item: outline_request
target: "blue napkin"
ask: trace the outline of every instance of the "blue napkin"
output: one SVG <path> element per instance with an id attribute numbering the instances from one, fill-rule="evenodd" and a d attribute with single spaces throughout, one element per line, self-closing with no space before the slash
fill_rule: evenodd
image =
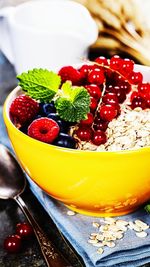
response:
<path id="1" fill-rule="evenodd" d="M 68 216 L 67 213 L 68 209 L 60 202 L 55 200 L 50 197 L 45 193 L 36 185 L 28 178 L 30 185 L 31 189 L 44 208 L 47 212 L 52 218 L 58 227 L 64 235 L 70 242 L 83 259 L 87 267 L 120 267 L 137 267 L 150 262 L 150 229 L 147 230 L 148 234 L 147 238 L 138 238 L 133 230 L 128 230 L 125 234 L 124 238 L 116 242 L 116 246 L 113 248 L 105 248 L 104 253 L 101 255 L 97 254 L 97 248 L 92 246 L 91 244 L 87 243 L 90 233 L 95 232 L 95 228 L 93 228 L 92 223 L 93 221 L 97 222 L 101 222 L 102 218 L 98 218 L 85 216 L 78 214 L 72 216 Z M 133 221 L 136 219 L 140 219 L 150 225 L 150 216 L 143 210 L 145 209 L 141 209 L 136 212 L 126 216 L 120 217 L 128 221 Z M 2 108 L 0 108 L 0 142 L 4 144 L 8 147 L 10 147 L 10 145 L 5 128 L 2 117 Z"/>

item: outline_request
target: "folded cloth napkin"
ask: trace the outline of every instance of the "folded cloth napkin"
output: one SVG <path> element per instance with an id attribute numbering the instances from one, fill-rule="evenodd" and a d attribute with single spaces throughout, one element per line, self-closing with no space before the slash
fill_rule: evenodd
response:
<path id="1" fill-rule="evenodd" d="M 32 192 L 33 192 L 45 209 L 52 218 L 58 227 L 64 235 L 70 242 L 83 259 L 87 267 L 91 267 L 95 266 L 100 267 L 125 267 L 134 267 L 141 266 L 146 263 L 150 262 L 150 229 L 146 230 L 148 234 L 148 236 L 144 238 L 140 238 L 136 236 L 134 231 L 128 230 L 125 234 L 124 238 L 116 242 L 116 246 L 114 248 L 110 248 L 106 247 L 101 255 L 97 253 L 97 248 L 88 243 L 87 241 L 89 237 L 90 233 L 99 231 L 92 227 L 92 222 L 101 222 L 102 218 L 98 218 L 76 214 L 73 216 L 68 216 L 67 213 L 68 209 L 61 203 L 55 200 L 50 197 L 45 193 L 36 185 L 28 178 Z M 150 225 L 150 216 L 143 210 L 145 209 L 141 209 L 133 213 L 126 216 L 122 216 L 121 219 L 125 219 L 127 221 L 133 221 L 136 219 L 140 219 Z M 2 108 L 0 108 L 0 142 L 4 144 L 8 147 L 10 147 L 10 145 L 5 128 L 2 117 Z"/>

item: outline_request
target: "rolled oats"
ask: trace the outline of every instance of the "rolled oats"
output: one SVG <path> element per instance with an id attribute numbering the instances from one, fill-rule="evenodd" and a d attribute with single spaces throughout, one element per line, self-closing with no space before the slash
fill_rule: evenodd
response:
<path id="1" fill-rule="evenodd" d="M 96 222 L 94 222 L 92 223 L 93 227 L 98 228 L 100 227 L 100 224 Z"/>
<path id="2" fill-rule="evenodd" d="M 119 118 L 113 119 L 110 123 L 109 121 L 108 127 L 106 131 L 107 138 L 107 142 L 103 145 L 98 146 L 94 145 L 90 142 L 81 142 L 79 146 L 79 149 L 97 151 L 117 151 L 131 149 L 129 150 L 138 149 L 142 147 L 149 146 L 150 146 L 150 109 L 147 109 L 143 110 L 140 108 L 136 108 L 133 110 L 128 106 L 122 103 L 121 108 L 122 112 L 120 116 L 117 117 Z"/>
<path id="3" fill-rule="evenodd" d="M 137 232 L 136 235 L 137 237 L 144 238 L 148 235 L 147 232 L 141 231 L 143 232 Z"/>
<path id="4" fill-rule="evenodd" d="M 142 230 L 147 230 L 149 227 L 149 225 L 140 220 L 135 220 L 135 224 L 142 228 Z"/>
<path id="5" fill-rule="evenodd" d="M 92 223 L 93 227 L 97 226 L 99 225 L 98 229 L 98 233 L 91 233 L 87 243 L 89 243 L 93 246 L 98 247 L 97 253 L 102 254 L 104 251 L 104 247 L 106 246 L 110 248 L 112 248 L 116 246 L 120 239 L 123 239 L 125 234 L 129 229 L 135 232 L 136 236 L 140 238 L 145 238 L 148 234 L 145 230 L 149 229 L 149 225 L 142 221 L 138 219 L 137 218 L 134 222 L 132 221 L 128 221 L 120 219 L 110 218 L 112 217 L 106 217 L 102 222 L 101 226 L 99 223 L 95 222 Z"/>
<path id="6" fill-rule="evenodd" d="M 103 248 L 99 248 L 97 251 L 98 254 L 102 254 L 104 252 Z"/>
<path id="7" fill-rule="evenodd" d="M 70 210 L 68 212 L 67 210 L 67 215 L 70 216 L 74 216 L 75 214 L 75 212 Z"/>

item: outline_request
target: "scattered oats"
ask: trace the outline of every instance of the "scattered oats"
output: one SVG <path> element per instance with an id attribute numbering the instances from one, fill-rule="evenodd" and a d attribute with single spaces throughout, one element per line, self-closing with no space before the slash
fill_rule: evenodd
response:
<path id="1" fill-rule="evenodd" d="M 119 220 L 116 221 L 116 225 L 118 226 L 122 225 L 120 226 L 124 225 L 122 226 L 127 226 L 129 223 L 127 221 L 119 219 Z"/>
<path id="2" fill-rule="evenodd" d="M 89 239 L 88 242 L 88 243 L 93 244 L 99 243 L 98 242 L 98 240 L 97 239 L 91 240 L 93 239 Z"/>
<path id="3" fill-rule="evenodd" d="M 102 242 L 98 242 L 98 243 L 93 244 L 93 246 L 98 247 L 104 247 L 104 244 Z"/>
<path id="4" fill-rule="evenodd" d="M 144 238 L 148 235 L 147 232 L 143 231 L 141 232 L 137 232 L 136 235 L 137 237 Z"/>
<path id="5" fill-rule="evenodd" d="M 108 225 L 101 225 L 99 230 L 102 232 L 108 231 L 109 227 Z"/>
<path id="6" fill-rule="evenodd" d="M 72 216 L 76 214 L 74 211 L 69 210 L 68 212 L 67 210 L 67 215 L 70 216 Z"/>
<path id="7" fill-rule="evenodd" d="M 130 221 L 128 227 L 129 229 L 133 230 L 134 228 L 134 223 Z"/>
<path id="8" fill-rule="evenodd" d="M 103 248 L 99 248 L 97 251 L 98 254 L 103 254 L 104 251 Z"/>
<path id="9" fill-rule="evenodd" d="M 112 235 L 108 235 L 107 237 L 106 235 L 104 241 L 108 242 L 111 241 L 115 241 L 116 239 L 116 237 Z"/>
<path id="10" fill-rule="evenodd" d="M 98 233 L 92 233 L 89 235 L 94 236 L 95 236 L 96 238 L 97 234 Z"/>
<path id="11" fill-rule="evenodd" d="M 90 234 L 90 238 L 91 240 L 95 240 L 96 238 L 96 236 L 91 236 Z"/>
<path id="12" fill-rule="evenodd" d="M 92 223 L 93 227 L 98 228 L 100 227 L 100 224 L 96 222 L 94 222 Z"/>
<path id="13" fill-rule="evenodd" d="M 127 226 L 119 224 L 119 225 L 116 224 L 119 228 L 121 230 L 124 232 L 128 231 L 127 230 Z"/>
<path id="14" fill-rule="evenodd" d="M 149 225 L 140 220 L 135 220 L 135 224 L 140 227 L 143 229 L 141 230 L 147 230 L 149 227 Z"/>
<path id="15" fill-rule="evenodd" d="M 119 231 L 116 235 L 116 239 L 122 239 L 124 237 L 123 233 L 119 233 Z"/>
<path id="16" fill-rule="evenodd" d="M 106 217 L 105 220 L 106 223 L 108 224 L 112 224 L 116 222 L 116 220 L 115 219 L 110 217 Z"/>
<path id="17" fill-rule="evenodd" d="M 142 228 L 135 224 L 134 223 L 134 227 L 133 230 L 137 232 L 142 232 Z"/>
<path id="18" fill-rule="evenodd" d="M 107 247 L 112 248 L 116 246 L 116 244 L 115 243 L 111 241 L 112 242 L 107 242 L 106 245 Z"/>
<path id="19" fill-rule="evenodd" d="M 109 226 L 109 230 L 112 232 L 118 232 L 120 230 L 117 226 L 112 224 L 112 225 Z"/>
<path id="20" fill-rule="evenodd" d="M 104 240 L 104 235 L 100 234 L 97 234 L 96 237 L 97 240 L 102 241 Z"/>
<path id="21" fill-rule="evenodd" d="M 99 223 L 95 222 L 92 223 L 95 228 L 98 228 L 99 232 L 97 233 L 91 233 L 89 238 L 88 241 L 92 246 L 97 247 L 98 247 L 97 253 L 101 254 L 105 251 L 103 247 L 108 246 L 106 247 L 112 248 L 116 246 L 117 245 L 117 241 L 123 238 L 125 233 L 128 229 L 130 229 L 135 232 L 136 236 L 140 238 L 145 238 L 148 234 L 144 230 L 148 229 L 149 225 L 142 221 L 137 219 L 135 222 L 129 221 L 130 222 L 120 219 L 115 219 L 110 217 L 106 217 L 102 222 L 101 226 Z M 120 203 L 117 204 L 120 205 Z"/>

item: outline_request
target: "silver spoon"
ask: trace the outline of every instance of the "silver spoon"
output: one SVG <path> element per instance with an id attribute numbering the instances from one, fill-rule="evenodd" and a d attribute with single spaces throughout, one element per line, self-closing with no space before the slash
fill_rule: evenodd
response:
<path id="1" fill-rule="evenodd" d="M 60 253 L 56 248 L 46 236 L 38 224 L 29 211 L 26 205 L 20 195 L 24 190 L 26 185 L 26 180 L 23 172 L 20 166 L 15 158 L 10 152 L 4 145 L 0 144 L 0 198 L 3 199 L 14 199 L 18 204 L 32 226 L 35 234 L 39 243 L 40 247 L 44 257 L 47 264 L 47 266 L 54 267 L 71 267 L 71 266 L 68 262 Z"/>

